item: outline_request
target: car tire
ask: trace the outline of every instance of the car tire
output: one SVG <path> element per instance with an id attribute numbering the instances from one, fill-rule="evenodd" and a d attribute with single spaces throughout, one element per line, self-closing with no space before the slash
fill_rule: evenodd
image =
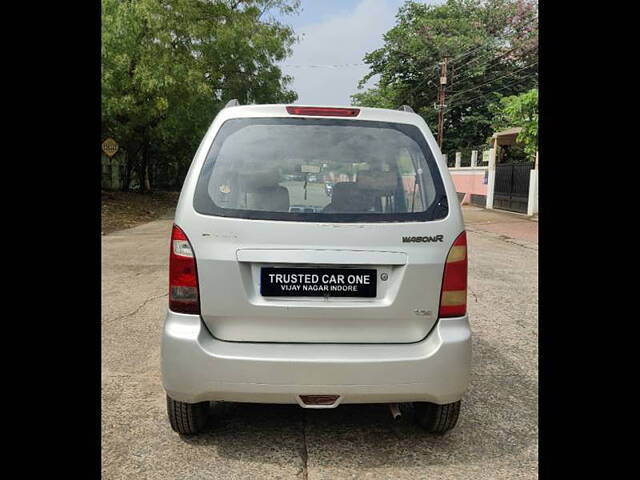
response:
<path id="1" fill-rule="evenodd" d="M 202 402 L 193 404 L 177 401 L 167 396 L 167 412 L 172 429 L 176 432 L 183 435 L 193 435 L 201 432 L 204 428 L 206 424 L 209 410 L 209 402 Z"/>
<path id="2" fill-rule="evenodd" d="M 459 416 L 461 401 L 440 405 L 427 402 L 413 402 L 416 421 L 421 426 L 430 433 L 443 434 L 455 427 Z"/>

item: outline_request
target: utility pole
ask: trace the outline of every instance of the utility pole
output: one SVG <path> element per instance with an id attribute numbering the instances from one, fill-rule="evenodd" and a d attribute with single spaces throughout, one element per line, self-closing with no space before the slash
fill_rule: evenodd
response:
<path id="1" fill-rule="evenodd" d="M 438 103 L 437 107 L 438 113 L 438 126 L 437 139 L 439 147 L 442 148 L 444 128 L 444 118 L 445 98 L 445 90 L 447 82 L 447 67 L 448 57 L 444 57 L 444 61 L 440 62 L 440 77 L 438 95 Z"/>

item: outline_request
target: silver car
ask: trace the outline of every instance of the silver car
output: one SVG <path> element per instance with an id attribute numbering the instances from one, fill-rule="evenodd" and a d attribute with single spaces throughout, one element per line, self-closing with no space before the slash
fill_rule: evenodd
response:
<path id="1" fill-rule="evenodd" d="M 397 110 L 371 108 L 254 105 L 225 107 L 214 120 L 193 159 L 178 202 L 170 247 L 169 306 L 162 335 L 162 375 L 172 429 L 182 434 L 195 434 L 205 427 L 210 401 L 298 404 L 302 408 L 335 408 L 342 404 L 387 403 L 395 418 L 401 411 L 397 405 L 413 403 L 416 420 L 429 432 L 443 433 L 455 426 L 470 374 L 471 334 L 467 310 L 467 241 L 457 194 L 440 151 L 425 121 L 407 107 Z M 329 196 L 324 183 L 333 185 Z"/>

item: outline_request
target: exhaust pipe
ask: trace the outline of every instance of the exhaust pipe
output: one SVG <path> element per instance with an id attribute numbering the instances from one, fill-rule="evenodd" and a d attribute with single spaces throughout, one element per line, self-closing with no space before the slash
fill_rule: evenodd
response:
<path id="1" fill-rule="evenodd" d="M 389 409 L 392 416 L 394 420 L 397 420 L 402 414 L 397 403 L 389 403 Z"/>

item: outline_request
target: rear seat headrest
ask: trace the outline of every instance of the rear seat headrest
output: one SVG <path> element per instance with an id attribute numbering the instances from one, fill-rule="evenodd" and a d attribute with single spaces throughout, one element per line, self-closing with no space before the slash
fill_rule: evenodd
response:
<path id="1" fill-rule="evenodd" d="M 272 188 L 270 187 L 254 190 L 256 191 L 246 193 L 247 208 L 251 210 L 259 210 L 275 212 L 288 212 L 290 204 L 288 188 L 277 186 Z"/>
<path id="2" fill-rule="evenodd" d="M 278 168 L 270 168 L 272 169 L 267 169 L 249 172 L 244 172 L 239 174 L 239 178 L 242 189 L 246 192 L 250 192 L 266 188 L 271 188 L 279 186 L 280 176 Z"/>
<path id="3" fill-rule="evenodd" d="M 373 206 L 373 196 L 369 191 L 359 188 L 356 182 L 339 182 L 334 185 L 331 202 L 323 211 L 326 212 L 339 212 L 360 213 L 369 211 Z"/>
<path id="4" fill-rule="evenodd" d="M 339 182 L 334 185 L 332 195 L 332 203 L 335 203 L 347 201 L 351 198 L 352 192 L 356 187 L 355 182 Z"/>
<path id="5" fill-rule="evenodd" d="M 395 172 L 386 172 L 371 170 L 366 170 L 358 172 L 356 182 L 358 188 L 369 191 L 378 196 L 390 195 L 396 192 L 397 186 L 397 178 Z"/>

